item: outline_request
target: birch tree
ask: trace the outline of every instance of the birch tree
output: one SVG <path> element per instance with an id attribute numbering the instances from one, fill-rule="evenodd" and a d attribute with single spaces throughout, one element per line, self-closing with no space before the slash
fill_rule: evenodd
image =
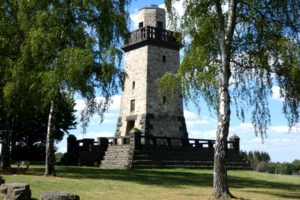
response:
<path id="1" fill-rule="evenodd" d="M 178 81 L 182 81 L 183 92 L 186 99 L 192 101 L 200 108 L 200 100 L 204 99 L 210 109 L 217 114 L 217 126 L 214 159 L 213 188 L 213 196 L 217 198 L 233 197 L 228 188 L 226 162 L 226 152 L 230 123 L 231 112 L 233 106 L 238 119 L 245 120 L 246 114 L 250 113 L 255 133 L 264 137 L 271 118 L 267 100 L 272 94 L 272 87 L 275 85 L 280 87 L 280 94 L 283 99 L 283 111 L 291 128 L 299 121 L 300 85 L 300 39 L 300 1 L 296 0 L 277 1 L 261 0 L 185 0 L 184 5 L 185 12 L 180 22 L 180 27 L 176 30 L 182 32 L 183 37 L 188 38 L 185 47 L 184 57 L 177 74 L 166 74 L 160 81 L 162 91 L 174 86 Z M 174 9 L 172 0 L 165 1 L 170 18 L 175 22 L 179 18 Z"/>
<path id="2" fill-rule="evenodd" d="M 55 126 L 55 120 L 56 113 L 60 112 L 57 105 L 59 100 L 62 95 L 72 96 L 76 93 L 82 96 L 85 100 L 87 105 L 85 109 L 82 113 L 82 121 L 83 127 L 86 127 L 90 116 L 96 113 L 103 117 L 103 114 L 107 109 L 110 103 L 110 99 L 118 90 L 123 73 L 119 67 L 121 56 L 121 51 L 117 48 L 128 33 L 127 26 L 128 15 L 126 11 L 127 0 L 116 1 L 72 0 L 66 0 L 40 1 L 36 0 L 26 1 L 14 1 L 6 0 L 1 3 L 1 17 L 5 20 L 6 13 L 13 13 L 14 18 L 10 24 L 8 22 L 7 27 L 16 26 L 19 31 L 21 36 L 19 41 L 15 41 L 13 37 L 11 39 L 16 42 L 18 49 L 18 54 L 14 55 L 16 65 L 19 69 L 24 68 L 24 72 L 34 77 L 23 91 L 29 90 L 34 91 L 40 95 L 44 105 L 51 105 L 49 111 L 47 141 L 46 143 L 45 176 L 55 175 L 54 164 L 54 142 L 53 133 L 58 127 Z M 13 94 L 16 90 L 7 90 L 7 94 Z M 8 37 L 1 37 L 0 39 L 6 43 Z M 96 99 L 97 94 L 104 98 Z M 9 51 L 5 58 L 11 56 Z M 2 33 L 6 31 L 1 29 Z M 18 82 L 17 78 L 14 83 Z"/>

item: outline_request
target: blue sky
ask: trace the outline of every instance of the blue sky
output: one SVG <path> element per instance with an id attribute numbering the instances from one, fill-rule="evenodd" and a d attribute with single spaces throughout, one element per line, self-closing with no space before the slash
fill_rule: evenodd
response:
<path id="1" fill-rule="evenodd" d="M 289 128 L 287 126 L 287 122 L 282 113 L 282 100 L 280 97 L 278 87 L 274 86 L 273 89 L 273 96 L 269 99 L 272 120 L 267 132 L 267 137 L 263 143 L 260 136 L 257 137 L 254 132 L 249 116 L 244 123 L 240 121 L 234 116 L 234 110 L 231 117 L 230 135 L 235 134 L 241 138 L 241 150 L 256 150 L 265 151 L 270 154 L 272 161 L 286 162 L 290 162 L 296 159 L 300 159 L 300 123 L 289 132 Z M 195 107 L 192 104 L 185 108 L 185 116 L 189 137 L 192 138 L 215 139 L 215 133 L 217 122 L 216 117 L 208 111 L 205 103 L 202 103 L 200 116 L 196 111 Z M 77 129 L 70 131 L 70 133 L 75 135 L 79 138 L 95 138 L 100 137 L 113 136 L 115 131 L 118 115 L 119 117 L 119 107 L 121 98 L 121 94 L 113 97 L 113 103 L 109 110 L 105 115 L 105 119 L 103 123 L 99 125 L 99 117 L 96 116 L 92 119 L 86 134 L 84 136 L 81 132 L 80 126 L 78 125 Z M 138 10 L 146 5 L 155 4 L 162 6 L 164 0 L 153 0 L 135 1 L 133 0 L 128 8 L 132 19 L 131 27 L 133 30 L 135 23 L 134 21 Z M 66 139 L 65 139 L 58 144 L 59 150 L 61 152 L 66 152 Z M 83 101 L 78 99 L 77 101 L 76 110 L 80 111 L 84 105 Z M 182 12 L 182 8 L 178 2 L 177 7 L 178 12 Z M 76 116 L 79 116 L 79 112 L 77 112 Z"/>

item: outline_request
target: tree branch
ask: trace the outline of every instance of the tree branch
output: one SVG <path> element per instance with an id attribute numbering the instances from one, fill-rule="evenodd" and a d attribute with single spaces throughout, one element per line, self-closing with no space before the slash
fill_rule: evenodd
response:
<path id="1" fill-rule="evenodd" d="M 236 23 L 236 14 L 237 0 L 232 0 L 230 1 L 229 10 L 229 14 L 227 24 L 225 36 L 226 44 L 227 48 L 230 48 L 234 31 L 234 30 Z"/>
<path id="2" fill-rule="evenodd" d="M 218 38 L 220 45 L 221 51 L 224 52 L 225 52 L 225 38 L 224 21 L 224 17 L 222 11 L 221 3 L 220 0 L 215 0 L 216 9 L 217 13 L 218 32 Z"/>

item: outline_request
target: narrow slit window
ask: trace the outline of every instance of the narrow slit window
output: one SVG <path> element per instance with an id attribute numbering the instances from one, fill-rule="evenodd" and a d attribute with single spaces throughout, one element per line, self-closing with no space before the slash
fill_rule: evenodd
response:
<path id="1" fill-rule="evenodd" d="M 143 22 L 140 22 L 139 24 L 139 28 L 142 28 L 143 26 Z"/>
<path id="2" fill-rule="evenodd" d="M 164 54 L 162 57 L 162 62 L 164 62 L 165 64 L 166 60 L 166 56 Z"/>
<path id="3" fill-rule="evenodd" d="M 130 107 L 130 112 L 136 111 L 135 110 L 135 100 L 131 100 Z"/>
<path id="4" fill-rule="evenodd" d="M 132 84 L 132 90 L 136 89 L 135 88 L 135 81 L 133 81 Z"/>
<path id="5" fill-rule="evenodd" d="M 162 29 L 163 27 L 163 22 L 159 21 L 157 21 L 157 28 Z"/>

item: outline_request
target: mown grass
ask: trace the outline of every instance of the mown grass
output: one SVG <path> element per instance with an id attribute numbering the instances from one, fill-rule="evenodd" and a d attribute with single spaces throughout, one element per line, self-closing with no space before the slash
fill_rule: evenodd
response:
<path id="1" fill-rule="evenodd" d="M 137 199 L 150 200 L 188 200 L 211 199 L 212 185 L 212 170 L 167 169 L 122 170 L 107 170 L 91 167 L 71 167 L 59 166 L 56 168 L 58 177 L 43 177 L 44 170 L 43 166 L 30 166 L 30 170 L 25 174 L 7 174 L 3 175 L 7 183 L 12 182 L 26 182 L 30 184 L 32 192 L 33 199 L 39 199 L 41 193 L 47 191 L 66 191 L 77 194 L 81 197 L 81 200 L 133 200 Z M 300 199 L 300 176 L 288 176 L 267 174 L 250 171 L 229 171 L 229 182 L 231 192 L 240 199 L 259 199 L 257 200 L 281 199 L 285 200 L 290 199 Z"/>

